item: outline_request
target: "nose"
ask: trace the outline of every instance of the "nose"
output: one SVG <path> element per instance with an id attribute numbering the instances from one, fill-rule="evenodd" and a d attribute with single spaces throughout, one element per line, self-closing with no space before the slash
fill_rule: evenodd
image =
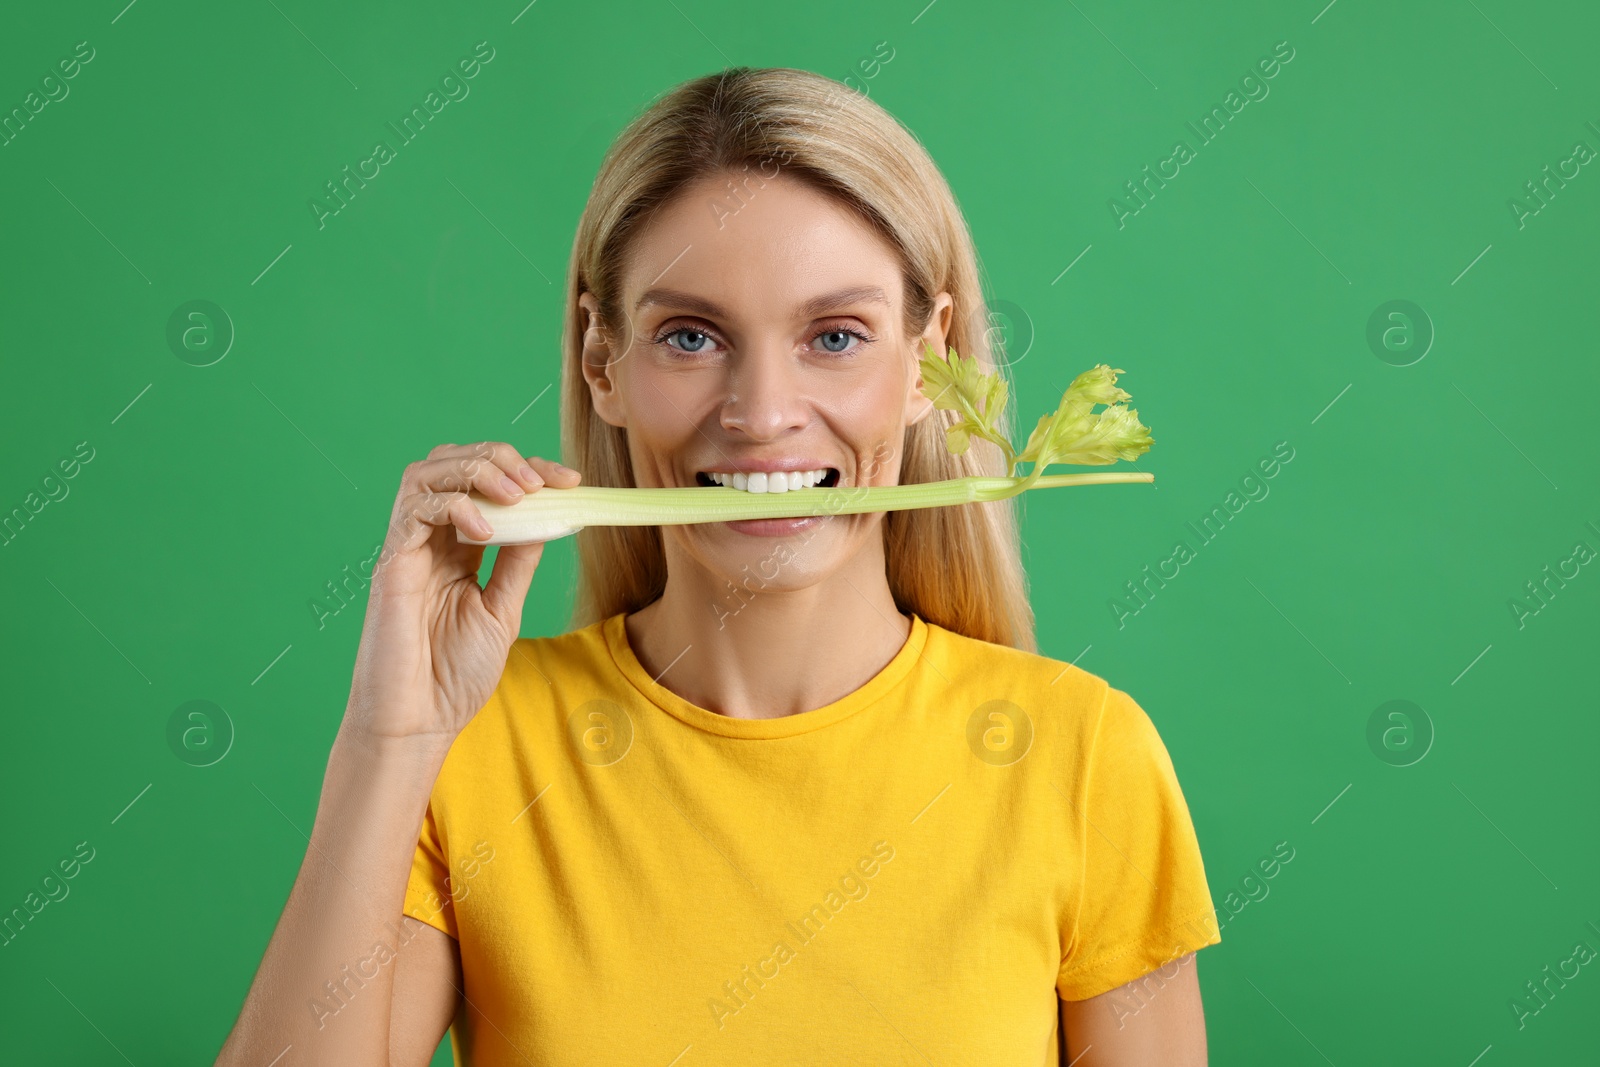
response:
<path id="1" fill-rule="evenodd" d="M 805 426 L 808 420 L 801 373 L 786 352 L 780 352 L 774 347 L 764 347 L 758 351 L 748 351 L 735 361 L 726 381 L 728 391 L 720 412 L 720 421 L 723 428 L 757 440 L 769 440 L 789 429 Z"/>

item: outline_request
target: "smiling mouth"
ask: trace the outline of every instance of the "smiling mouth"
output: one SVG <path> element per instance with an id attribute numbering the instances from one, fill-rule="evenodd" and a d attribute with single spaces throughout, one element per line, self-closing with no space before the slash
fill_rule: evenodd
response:
<path id="1" fill-rule="evenodd" d="M 743 492 L 766 493 L 797 491 L 808 488 L 832 488 L 840 483 L 840 473 L 837 468 L 824 468 L 824 474 L 810 486 L 793 484 L 793 478 L 786 477 L 792 472 L 754 472 L 725 475 L 723 483 L 713 480 L 710 472 L 701 471 L 696 474 L 696 484 L 703 487 L 731 487 Z M 776 488 L 774 475 L 785 474 L 786 488 Z"/>

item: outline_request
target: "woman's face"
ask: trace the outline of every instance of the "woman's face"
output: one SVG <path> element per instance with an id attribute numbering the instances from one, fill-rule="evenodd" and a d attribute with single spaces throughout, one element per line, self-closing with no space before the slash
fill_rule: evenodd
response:
<path id="1" fill-rule="evenodd" d="M 942 354 L 950 317 L 950 295 L 939 293 L 929 323 L 916 337 L 906 334 L 901 264 L 892 246 L 840 204 L 789 175 L 742 186 L 742 205 L 721 173 L 693 185 L 634 239 L 624 271 L 621 307 L 626 323 L 599 323 L 592 293 L 579 298 L 590 314 L 583 368 L 598 415 L 626 431 L 632 466 L 640 487 L 706 486 L 709 473 L 830 469 L 821 486 L 898 484 L 904 431 L 933 410 L 921 391 L 917 363 L 924 340 Z M 882 513 L 663 527 L 669 553 L 683 549 L 714 574 L 731 577 L 787 544 L 780 573 L 766 582 L 773 587 L 804 585 L 864 547 L 881 548 Z"/>

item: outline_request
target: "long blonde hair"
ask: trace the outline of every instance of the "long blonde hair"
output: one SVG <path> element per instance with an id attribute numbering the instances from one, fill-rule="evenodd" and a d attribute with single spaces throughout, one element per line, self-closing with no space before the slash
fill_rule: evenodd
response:
<path id="1" fill-rule="evenodd" d="M 665 93 L 629 123 L 606 152 L 578 225 L 569 266 L 562 343 L 561 422 L 563 461 L 581 472 L 586 485 L 635 487 L 624 430 L 606 423 L 595 411 L 581 365 L 586 317 L 578 298 L 586 291 L 595 295 L 602 324 L 623 323 L 622 272 L 630 239 L 692 182 L 725 172 L 758 188 L 770 165 L 836 198 L 897 249 L 903 264 L 907 334 L 916 338 L 927 327 L 937 293 L 949 291 L 954 307 L 946 344 L 993 372 L 989 322 L 973 240 L 947 183 L 918 139 L 878 104 L 826 77 L 800 69 L 738 67 L 690 80 Z M 888 586 L 899 609 L 966 636 L 1036 652 L 1033 614 L 1021 561 L 1014 500 L 886 513 L 884 531 Z M 571 625 L 575 628 L 644 607 L 662 595 L 668 574 L 658 527 L 590 527 L 577 533 L 577 586 Z M 1007 472 L 999 448 L 978 440 L 962 455 L 947 452 L 944 430 L 956 413 L 937 409 L 905 431 L 900 478 L 902 484 Z M 1005 433 L 1013 440 L 1012 405 L 1007 405 Z"/>

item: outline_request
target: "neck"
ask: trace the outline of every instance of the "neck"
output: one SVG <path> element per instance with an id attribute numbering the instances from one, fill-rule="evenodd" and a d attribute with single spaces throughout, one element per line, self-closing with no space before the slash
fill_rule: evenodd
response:
<path id="1" fill-rule="evenodd" d="M 802 553 L 783 567 L 771 562 L 763 569 L 769 581 L 752 566 L 746 580 L 730 591 L 727 581 L 668 543 L 668 580 L 662 597 L 624 620 L 629 643 L 642 666 L 666 688 L 701 708 L 734 718 L 774 718 L 817 709 L 840 699 L 867 683 L 901 650 L 911 631 L 911 619 L 896 607 L 888 584 L 881 538 L 875 537 L 844 565 L 812 576 Z"/>

